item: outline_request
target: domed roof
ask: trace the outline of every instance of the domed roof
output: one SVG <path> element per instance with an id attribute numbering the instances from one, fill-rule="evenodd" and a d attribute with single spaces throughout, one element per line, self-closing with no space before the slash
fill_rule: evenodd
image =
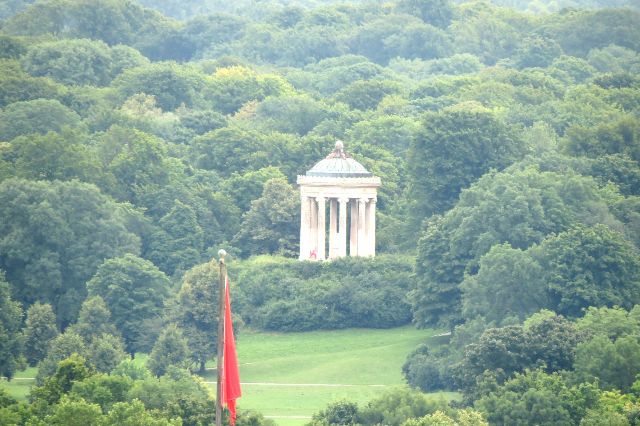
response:
<path id="1" fill-rule="evenodd" d="M 327 177 L 373 177 L 372 173 L 366 170 L 364 166 L 346 154 L 344 150 L 344 145 L 341 141 L 337 141 L 333 152 L 313 166 L 310 170 L 306 172 L 306 176 Z"/>

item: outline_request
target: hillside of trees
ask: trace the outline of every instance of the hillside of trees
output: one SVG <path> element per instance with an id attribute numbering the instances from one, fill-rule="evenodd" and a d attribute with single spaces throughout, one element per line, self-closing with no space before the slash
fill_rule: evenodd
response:
<path id="1" fill-rule="evenodd" d="M 403 372 L 410 386 L 423 391 L 454 390 L 464 395 L 459 407 L 429 405 L 417 390 L 359 407 L 345 400 L 314 416 L 313 424 L 462 424 L 640 425 L 640 10 L 633 0 L 532 0 L 454 1 L 444 0 L 257 2 L 142 0 L 8 0 L 0 8 L 0 374 L 10 379 L 25 366 L 38 366 L 38 380 L 28 402 L 17 402 L 0 391 L 0 424 L 68 424 L 81 413 L 97 424 L 206 425 L 213 401 L 194 375 L 216 352 L 216 252 L 223 246 L 229 253 L 236 324 L 256 329 L 282 332 L 353 327 L 387 328 L 408 324 L 452 331 L 450 343 L 438 351 L 421 345 L 408 358 Z M 338 138 L 351 155 L 383 180 L 378 196 L 377 258 L 318 263 L 297 261 L 300 200 L 294 180 L 330 152 Z M 269 424 L 260 414 L 243 413 L 238 424 Z M 148 371 L 129 361 L 135 353 L 149 353 Z M 407 407 L 402 415 L 389 411 L 395 400 Z"/>

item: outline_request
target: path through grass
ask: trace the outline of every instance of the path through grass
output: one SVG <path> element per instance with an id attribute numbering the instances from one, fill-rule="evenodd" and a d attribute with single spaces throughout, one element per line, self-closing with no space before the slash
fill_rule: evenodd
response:
<path id="1" fill-rule="evenodd" d="M 356 329 L 299 333 L 268 333 L 243 330 L 238 337 L 237 346 L 243 390 L 243 397 L 237 402 L 240 410 L 252 409 L 273 418 L 279 426 L 298 426 L 308 422 L 308 418 L 331 402 L 341 399 L 346 399 L 363 404 L 379 395 L 390 387 L 404 384 L 401 368 L 408 354 L 420 343 L 428 341 L 435 345 L 441 342 L 442 338 L 432 338 L 437 332 L 433 330 L 419 330 L 409 326 L 386 330 Z M 12 382 L 0 381 L 0 387 L 7 389 L 12 396 L 24 400 L 33 382 L 28 380 L 13 380 Z M 35 377 L 37 369 L 31 368 L 17 374 L 16 378 Z M 215 382 L 215 371 L 209 370 L 202 376 L 208 381 Z M 452 398 L 456 394 L 442 393 L 442 398 Z M 211 368 L 215 365 L 211 363 L 207 367 Z"/>
<path id="2" fill-rule="evenodd" d="M 309 417 L 334 400 L 346 399 L 363 404 L 379 395 L 390 387 L 404 384 L 401 368 L 408 354 L 418 345 L 437 333 L 432 330 L 417 330 L 411 326 L 387 330 L 355 329 L 335 331 L 319 331 L 303 333 L 286 333 L 242 332 L 238 338 L 237 345 L 243 391 L 243 396 L 238 402 L 239 408 L 256 410 L 274 419 L 279 425 L 301 425 L 307 422 L 305 418 L 290 419 L 284 418 L 291 416 Z M 215 371 L 210 370 L 204 376 L 207 381 L 215 381 Z M 321 386 L 317 385 L 350 385 L 346 386 Z"/>

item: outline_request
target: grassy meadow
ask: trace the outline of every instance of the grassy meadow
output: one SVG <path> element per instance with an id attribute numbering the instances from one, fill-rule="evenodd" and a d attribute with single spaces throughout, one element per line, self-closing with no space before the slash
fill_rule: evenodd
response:
<path id="1" fill-rule="evenodd" d="M 343 398 L 363 404 L 376 397 L 390 387 L 402 385 L 404 381 L 400 370 L 408 354 L 420 343 L 439 333 L 433 330 L 417 330 L 411 326 L 385 330 L 371 329 L 353 329 L 334 331 L 319 331 L 300 333 L 272 333 L 244 331 L 238 336 L 237 347 L 244 396 L 238 401 L 238 408 L 256 410 L 273 419 L 280 425 L 301 425 L 307 422 L 309 417 L 333 401 Z M 215 371 L 209 371 L 204 379 L 215 382 Z M 441 394 L 433 397 L 453 398 L 456 394 Z M 437 338 L 431 339 L 434 344 L 439 343 Z"/>
<path id="2" fill-rule="evenodd" d="M 310 416 L 335 400 L 346 399 L 363 404 L 379 395 L 390 387 L 404 384 L 401 368 L 408 354 L 420 343 L 429 340 L 435 344 L 441 344 L 440 338 L 431 338 L 439 332 L 432 330 L 419 330 L 408 326 L 394 329 L 353 329 L 334 331 L 319 331 L 300 333 L 271 333 L 243 330 L 238 337 L 237 345 L 243 394 L 237 405 L 242 410 L 255 410 L 274 420 L 278 425 L 289 426 L 305 424 Z M 36 369 L 31 368 L 19 373 L 12 382 L 0 381 L 0 387 L 7 388 L 10 394 L 19 399 L 25 399 L 32 381 L 22 379 L 36 376 Z M 215 386 L 214 364 L 210 363 L 203 377 L 211 387 Z M 434 398 L 455 398 L 455 393 L 434 394 Z"/>

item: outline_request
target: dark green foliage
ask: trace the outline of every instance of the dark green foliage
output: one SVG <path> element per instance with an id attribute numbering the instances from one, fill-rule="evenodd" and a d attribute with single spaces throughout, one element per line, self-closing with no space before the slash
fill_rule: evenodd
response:
<path id="1" fill-rule="evenodd" d="M 578 343 L 584 340 L 584 336 L 575 329 L 574 325 L 563 318 L 558 316 L 552 316 L 526 327 L 518 326 L 509 326 L 501 328 L 490 328 L 481 335 L 477 342 L 467 346 L 461 361 L 455 368 L 454 374 L 457 385 L 465 392 L 465 396 L 471 401 L 477 399 L 483 392 L 482 378 L 486 371 L 494 372 L 499 383 L 526 369 L 542 365 L 547 372 L 551 372 L 569 369 L 573 366 L 576 347 Z"/>
<path id="2" fill-rule="evenodd" d="M 144 93 L 155 96 L 159 107 L 164 111 L 172 111 L 184 104 L 188 107 L 192 107 L 200 102 L 201 92 L 205 86 L 204 75 L 191 68 L 182 67 L 172 62 L 164 62 L 142 66 L 127 70 L 115 79 L 113 84 L 123 96 L 123 98 L 127 98 L 138 93 Z"/>
<path id="3" fill-rule="evenodd" d="M 209 396 L 209 392 L 205 384 L 182 371 L 173 369 L 166 375 L 159 378 L 152 378 L 136 381 L 128 396 L 130 400 L 139 399 L 147 410 L 160 410 L 161 414 L 168 418 L 180 417 L 183 421 L 183 425 L 189 425 L 193 426 L 214 421 L 215 401 Z"/>
<path id="4" fill-rule="evenodd" d="M 298 251 L 299 212 L 300 208 L 298 193 L 284 179 L 272 179 L 265 182 L 261 198 L 252 201 L 250 210 L 244 214 L 239 233 L 233 238 L 237 246 L 242 248 L 244 254 L 252 254 L 265 253 L 292 256 Z"/>
<path id="5" fill-rule="evenodd" d="M 99 39 L 110 45 L 121 44 L 129 44 L 146 35 L 156 34 L 169 26 L 168 19 L 164 18 L 157 12 L 143 8 L 136 3 L 120 0 L 112 0 L 102 1 L 98 4 L 90 0 L 75 0 L 69 1 L 56 0 L 42 3 L 37 2 L 32 6 L 12 17 L 6 24 L 3 29 L 6 33 L 20 35 L 39 35 L 54 34 L 61 37 Z"/>
<path id="6" fill-rule="evenodd" d="M 118 332 L 111 320 L 111 314 L 104 301 L 100 296 L 88 297 L 83 303 L 79 313 L 77 322 L 67 329 L 81 336 L 85 342 L 91 342 L 94 338 L 99 337 L 105 334 L 118 335 Z"/>
<path id="7" fill-rule="evenodd" d="M 403 12 L 407 13 L 411 15 L 420 17 L 424 22 L 440 28 L 446 28 L 450 23 L 454 13 L 453 6 L 449 0 L 402 0 L 398 2 L 398 9 Z"/>
<path id="8" fill-rule="evenodd" d="M 16 59 L 20 57 L 27 52 L 27 48 L 21 40 L 17 38 L 2 35 L 0 38 L 0 59 Z"/>
<path id="9" fill-rule="evenodd" d="M 168 325 L 159 336 L 149 356 L 148 363 L 148 368 L 154 375 L 159 376 L 166 374 L 170 366 L 180 368 L 187 368 L 190 362 L 190 353 L 187 340 L 184 336 L 182 331 L 175 325 Z"/>
<path id="10" fill-rule="evenodd" d="M 90 368 L 86 365 L 86 360 L 81 356 L 76 353 L 74 353 L 58 362 L 56 367 L 55 372 L 52 376 L 45 378 L 43 385 L 34 388 L 31 393 L 33 399 L 37 399 L 45 401 L 49 404 L 54 404 L 59 401 L 62 396 L 70 391 L 75 381 L 81 381 L 91 376 L 93 373 Z"/>
<path id="11" fill-rule="evenodd" d="M 519 374 L 513 379 L 500 386 L 495 386 L 494 390 L 478 400 L 475 404 L 475 408 L 485 413 L 490 424 L 503 425 L 529 425 L 533 423 L 540 425 L 577 425 L 589 408 L 594 407 L 597 402 L 598 392 L 595 387 L 588 385 L 570 386 L 556 373 L 550 375 L 538 370 Z"/>
<path id="12" fill-rule="evenodd" d="M 80 123 L 80 117 L 75 112 L 61 104 L 59 101 L 50 99 L 37 99 L 33 100 L 12 103 L 4 108 L 0 113 L 0 140 L 9 141 L 17 136 L 35 133 L 45 134 L 50 131 L 54 131 L 58 132 L 65 127 L 82 127 Z"/>
<path id="13" fill-rule="evenodd" d="M 136 216 L 130 209 L 101 194 L 95 186 L 74 181 L 68 182 L 36 182 L 17 179 L 9 179 L 0 183 L 0 233 L 5 236 L 0 244 L 0 267 L 6 271 L 8 280 L 12 285 L 16 299 L 26 304 L 30 304 L 38 300 L 51 304 L 56 313 L 58 322 L 65 325 L 73 321 L 86 294 L 85 283 L 95 272 L 104 259 L 139 251 L 139 237 L 130 232 L 131 220 Z"/>
<path id="14" fill-rule="evenodd" d="M 139 348 L 139 341 L 148 331 L 145 320 L 150 320 L 160 315 L 169 290 L 170 280 L 152 263 L 133 255 L 124 255 L 126 256 L 108 260 L 98 267 L 96 274 L 87 283 L 87 288 L 90 296 L 100 296 L 105 302 L 112 316 L 113 321 L 125 340 L 127 351 L 134 354 Z"/>
<path id="15" fill-rule="evenodd" d="M 406 293 L 414 284 L 407 258 L 396 256 L 379 256 L 375 259 L 345 258 L 321 265 L 316 263 L 277 259 L 269 261 L 261 258 L 240 265 L 237 281 L 241 284 L 235 297 L 234 312 L 241 315 L 244 321 L 250 325 L 272 330 L 293 331 L 355 327 L 387 328 L 405 324 L 411 320 Z"/>
<path id="16" fill-rule="evenodd" d="M 391 81 L 377 80 L 360 80 L 350 84 L 339 91 L 335 96 L 337 101 L 346 103 L 350 108 L 355 109 L 364 110 L 375 109 L 384 97 L 390 95 L 395 95 L 401 93 L 401 86 L 397 83 Z"/>
<path id="17" fill-rule="evenodd" d="M 58 367 L 58 363 L 75 354 L 79 356 L 85 356 L 87 351 L 86 344 L 82 337 L 72 331 L 66 331 L 50 341 L 47 350 L 47 355 L 38 365 L 38 373 L 36 377 L 36 383 L 40 385 L 44 384 L 47 378 L 53 376 L 56 372 Z M 83 365 L 87 359 L 83 358 Z"/>
<path id="18" fill-rule="evenodd" d="M 182 284 L 177 296 L 176 305 L 172 307 L 171 320 L 176 321 L 183 331 L 188 343 L 189 350 L 192 360 L 198 367 L 199 371 L 204 371 L 206 361 L 216 356 L 217 342 L 218 319 L 216 310 L 210 307 L 218 306 L 218 280 L 217 269 L 211 262 L 195 267 L 185 273 L 182 280 Z"/>
<path id="19" fill-rule="evenodd" d="M 576 357 L 574 365 L 576 380 L 581 381 L 592 381 L 596 380 L 603 389 L 618 389 L 624 392 L 628 392 L 636 377 L 640 372 L 640 346 L 636 335 L 633 334 L 617 338 L 614 342 L 605 336 L 597 336 L 590 340 L 579 345 L 576 349 Z"/>
<path id="20" fill-rule="evenodd" d="M 96 371 L 107 373 L 111 371 L 122 361 L 127 358 L 122 338 L 117 335 L 109 334 L 102 334 L 92 339 L 87 348 L 87 358 L 89 363 Z"/>
<path id="21" fill-rule="evenodd" d="M 408 165 L 411 196 L 415 203 L 413 215 L 417 221 L 436 213 L 440 213 L 453 206 L 461 190 L 469 185 L 490 169 L 502 169 L 522 156 L 525 149 L 512 130 L 501 120 L 489 111 L 470 107 L 461 106 L 446 111 L 425 116 L 422 128 L 410 148 Z"/>
<path id="22" fill-rule="evenodd" d="M 10 147 L 3 156 L 11 166 L 14 176 L 26 179 L 39 180 L 70 180 L 75 178 L 87 182 L 98 183 L 100 175 L 99 167 L 93 156 L 91 151 L 84 143 L 87 135 L 68 128 L 64 128 L 60 133 L 49 132 L 42 135 L 33 134 L 25 136 L 19 136 L 11 142 Z"/>
<path id="23" fill-rule="evenodd" d="M 587 10 L 574 10 L 562 15 L 564 19 L 551 23 L 545 28 L 545 32 L 562 46 L 565 53 L 575 56 L 585 56 L 591 49 L 600 48 L 611 45 L 617 45 L 638 51 L 640 47 L 640 12 L 619 8 L 621 9 Z"/>
<path id="24" fill-rule="evenodd" d="M 106 413 L 116 402 L 123 402 L 127 400 L 128 392 L 133 385 L 133 380 L 127 377 L 113 375 L 99 374 L 95 374 L 81 381 L 74 383 L 71 390 L 70 395 L 77 396 L 90 403 L 97 403 Z"/>
<path id="25" fill-rule="evenodd" d="M 462 193 L 458 204 L 442 218 L 435 217 L 426 222 L 426 228 L 419 242 L 416 269 L 418 284 L 414 299 L 414 314 L 418 324 L 434 324 L 438 322 L 451 325 L 461 320 L 459 283 L 463 281 L 465 273 L 472 275 L 478 273 L 479 261 L 494 245 L 507 242 L 515 249 L 524 249 L 542 241 L 548 234 L 561 232 L 575 224 L 605 223 L 617 226 L 607 203 L 609 195 L 598 187 L 592 179 L 569 173 L 540 172 L 532 168 L 513 169 L 501 173 L 486 175 L 470 188 Z M 545 300 L 533 298 L 522 307 L 515 305 L 502 307 L 505 315 L 523 315 L 544 307 Z M 511 272 L 500 275 L 500 281 L 490 285 L 513 294 L 522 285 L 516 277 L 508 278 Z M 503 248 L 498 250 L 520 258 L 517 265 L 524 271 L 538 269 L 525 255 Z M 626 244 L 612 234 L 610 238 L 618 242 L 606 243 L 602 249 L 625 252 Z M 633 280 L 625 279 L 625 284 L 620 283 L 608 303 L 618 303 L 619 291 L 634 287 Z M 488 269 L 476 278 L 468 278 L 469 291 L 474 287 L 469 280 L 482 280 L 498 271 L 501 266 L 498 261 L 493 272 Z M 544 284 L 550 289 L 552 278 L 545 278 Z M 551 306 L 556 306 L 559 300 L 550 300 Z M 481 304 L 476 312 L 487 311 Z M 564 261 L 558 258 L 558 265 L 564 265 Z M 542 269 L 549 270 L 545 263 Z M 528 281 L 526 285 L 535 285 Z"/>
<path id="26" fill-rule="evenodd" d="M 5 280 L 4 274 L 0 269 L 0 374 L 10 380 L 22 364 L 21 358 L 23 350 L 23 337 L 20 331 L 23 313 L 19 302 L 12 300 L 10 286 Z"/>
<path id="27" fill-rule="evenodd" d="M 574 155 L 582 155 L 595 158 L 609 154 L 609 155 L 622 154 L 627 156 L 636 162 L 640 161 L 640 126 L 636 120 L 630 117 L 625 117 L 614 122 L 602 124 L 594 128 L 588 128 L 581 126 L 572 127 L 567 130 L 565 146 L 567 151 Z"/>
<path id="28" fill-rule="evenodd" d="M 556 58 L 562 55 L 562 49 L 558 43 L 554 40 L 538 36 L 526 37 L 515 52 L 513 57 L 515 64 L 518 68 L 545 67 L 549 66 Z"/>
<path id="29" fill-rule="evenodd" d="M 358 419 L 358 405 L 355 403 L 344 400 L 332 403 L 327 406 L 326 409 L 319 412 L 313 415 L 312 424 L 323 424 L 323 423 L 331 425 L 352 425 L 359 424 Z"/>
<path id="30" fill-rule="evenodd" d="M 158 222 L 160 229 L 150 236 L 148 257 L 165 272 L 169 275 L 187 270 L 195 264 L 199 263 L 204 242 L 203 231 L 198 222 L 196 212 L 189 206 L 176 199 L 173 208 L 164 216 Z"/>
<path id="31" fill-rule="evenodd" d="M 413 352 L 408 355 L 407 359 L 402 368 L 403 374 L 408 384 L 414 388 L 418 388 L 425 392 L 429 392 L 447 389 L 454 389 L 454 384 L 451 376 L 448 372 L 450 361 L 445 353 L 441 351 L 435 351 L 426 344 L 420 344 Z"/>
<path id="32" fill-rule="evenodd" d="M 67 40 L 43 43 L 32 47 L 21 60 L 23 68 L 30 74 L 37 77 L 50 77 L 55 80 L 66 85 L 92 85 L 101 86 L 109 84 L 114 77 L 126 69 L 149 63 L 141 54 L 134 49 L 124 46 L 109 47 L 103 42 L 84 39 L 78 40 Z"/>
<path id="33" fill-rule="evenodd" d="M 45 358 L 49 341 L 56 337 L 59 333 L 56 318 L 50 304 L 42 304 L 37 302 L 30 306 L 27 312 L 24 334 L 24 347 L 26 359 L 30 366 L 34 366 L 40 361 Z"/>
<path id="34" fill-rule="evenodd" d="M 552 305 L 558 312 L 568 316 L 577 317 L 587 306 L 621 306 L 629 309 L 640 302 L 640 262 L 637 249 L 620 234 L 602 225 L 597 225 L 591 228 L 580 227 L 561 233 L 544 241 L 540 247 L 542 254 L 541 264 L 546 272 L 546 280 L 550 295 Z"/>

